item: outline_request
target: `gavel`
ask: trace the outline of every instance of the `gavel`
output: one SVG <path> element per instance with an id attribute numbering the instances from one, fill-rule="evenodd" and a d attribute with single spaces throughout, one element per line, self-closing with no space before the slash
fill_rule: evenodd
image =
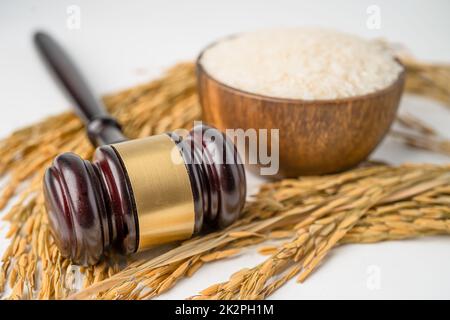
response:
<path id="1" fill-rule="evenodd" d="M 108 114 L 101 102 L 94 96 L 81 74 L 61 47 L 47 34 L 38 31 L 33 39 L 44 60 L 74 103 L 75 110 L 85 124 L 88 138 L 96 148 L 92 161 L 86 160 L 71 152 L 59 154 L 45 173 L 43 182 L 46 208 L 50 227 L 56 243 L 62 255 L 81 265 L 93 265 L 105 256 L 115 253 L 126 255 L 161 244 L 189 238 L 206 229 L 227 227 L 238 218 L 245 202 L 246 194 L 246 181 L 244 167 L 234 144 L 226 135 L 214 128 L 202 124 L 196 126 L 183 137 L 174 132 L 131 140 L 125 137 L 117 120 Z"/>

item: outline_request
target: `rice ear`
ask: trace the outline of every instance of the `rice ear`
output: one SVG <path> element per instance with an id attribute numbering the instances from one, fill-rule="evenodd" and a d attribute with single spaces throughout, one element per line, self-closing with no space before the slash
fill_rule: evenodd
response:
<path id="1" fill-rule="evenodd" d="M 72 151 L 90 159 L 93 150 L 84 133 L 81 122 L 69 111 L 16 131 L 0 142 L 0 176 L 6 178 L 6 184 L 0 192 L 0 206 L 4 207 L 14 201 L 2 218 L 10 223 L 10 244 L 2 254 L 0 270 L 0 296 L 13 288 L 10 298 L 32 299 L 81 298 L 150 298 L 173 286 L 184 277 L 197 274 L 205 264 L 248 252 L 260 244 L 270 242 L 271 247 L 262 248 L 260 252 L 285 258 L 267 263 L 259 269 L 250 268 L 239 270 L 225 283 L 216 285 L 196 298 L 230 298 L 240 294 L 253 298 L 262 298 L 269 295 L 305 268 L 312 271 L 334 246 L 349 243 L 368 243 L 393 239 L 403 239 L 435 234 L 449 234 L 450 227 L 448 166 L 439 166 L 428 164 L 394 167 L 372 166 L 329 176 L 282 180 L 263 185 L 252 201 L 247 203 L 242 218 L 228 229 L 189 240 L 162 255 L 150 260 L 125 261 L 124 257 L 108 257 L 102 265 L 82 269 L 60 256 L 49 230 L 42 191 L 42 176 L 45 169 L 58 153 Z M 107 107 L 121 121 L 127 136 L 136 137 L 191 126 L 194 120 L 202 118 L 196 92 L 195 68 L 191 62 L 174 66 L 163 78 L 103 98 Z M 450 107 L 448 82 L 450 71 L 448 66 L 424 64 L 410 59 L 401 60 L 407 69 L 407 91 L 434 98 Z M 359 202 L 352 201 L 377 181 L 383 186 L 382 190 L 375 189 Z M 431 143 L 415 143 L 420 148 L 442 152 Z M 354 204 L 365 210 L 361 217 L 356 216 Z M 269 274 L 282 274 L 280 279 L 273 281 Z M 416 134 L 424 135 L 423 125 L 419 125 Z M 79 277 L 86 289 L 75 286 Z M 123 284 L 131 278 L 135 281 L 130 287 Z M 378 202 L 379 192 L 387 196 Z M 401 177 L 411 184 L 403 184 Z M 410 180 L 423 178 L 422 182 Z M 434 139 L 436 135 L 426 134 Z M 177 270 L 175 277 L 169 278 Z"/>

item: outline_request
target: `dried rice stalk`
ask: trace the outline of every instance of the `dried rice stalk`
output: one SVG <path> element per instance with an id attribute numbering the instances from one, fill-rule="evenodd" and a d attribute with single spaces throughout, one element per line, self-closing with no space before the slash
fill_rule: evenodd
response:
<path id="1" fill-rule="evenodd" d="M 420 62 L 409 56 L 404 54 L 399 57 L 401 61 L 406 67 L 407 72 L 406 83 L 406 89 L 408 92 L 435 99 L 447 107 L 450 107 L 450 64 L 432 64 Z"/>
<path id="2" fill-rule="evenodd" d="M 426 135 L 415 134 L 401 131 L 391 130 L 390 134 L 394 137 L 400 139 L 402 142 L 411 147 L 430 151 L 443 154 L 450 156 L 450 140 L 444 138 Z"/>
<path id="3" fill-rule="evenodd" d="M 296 236 L 291 240 L 279 246 L 276 251 L 266 261 L 251 269 L 243 270 L 236 275 L 232 276 L 229 281 L 207 289 L 194 299 L 261 299 L 265 298 L 291 278 L 298 274 L 298 281 L 304 281 L 309 274 L 319 265 L 331 249 L 339 243 L 352 242 L 372 242 L 390 239 L 397 239 L 433 233 L 439 233 L 448 234 L 450 230 L 450 217 L 448 209 L 443 212 L 436 210 L 437 216 L 445 219 L 439 222 L 434 219 L 424 218 L 417 207 L 417 203 L 412 204 L 416 211 L 416 215 L 406 215 L 407 219 L 403 219 L 394 208 L 390 207 L 396 214 L 376 219 L 372 218 L 382 212 L 389 212 L 385 206 L 376 207 L 376 203 L 382 203 L 400 194 L 412 199 L 419 199 L 422 193 L 428 195 L 432 192 L 435 196 L 437 189 L 445 192 L 444 197 L 449 201 L 448 186 L 450 179 L 448 168 L 437 174 L 419 168 L 393 173 L 363 179 L 353 184 L 342 186 L 345 190 L 337 199 L 348 199 L 340 205 L 331 213 L 327 213 L 320 207 L 310 213 L 307 219 L 298 222 L 293 229 L 298 231 Z M 431 181 L 439 181 L 444 184 L 438 183 L 439 187 L 432 187 Z M 409 193 L 414 189 L 421 190 L 419 194 Z M 421 187 L 430 186 L 429 190 Z M 436 221 L 436 225 L 432 225 L 432 221 Z"/>
<path id="4" fill-rule="evenodd" d="M 408 114 L 399 115 L 397 116 L 397 120 L 399 124 L 400 124 L 404 127 L 415 131 L 418 133 L 428 136 L 437 136 L 437 134 L 436 130 L 421 120 L 415 117 L 411 114 L 406 113 Z"/>
<path id="5" fill-rule="evenodd" d="M 407 92 L 427 97 L 439 101 L 445 107 L 450 108 L 450 64 L 431 64 L 419 62 L 407 54 L 401 53 L 399 58 L 406 68 L 406 83 L 405 88 Z M 407 145 L 414 148 L 450 155 L 450 141 L 448 137 L 440 137 L 435 130 L 421 120 L 410 115 L 403 115 L 398 117 L 398 122 L 405 127 L 413 131 L 413 132 L 394 131 L 390 134 Z"/>
<path id="6" fill-rule="evenodd" d="M 284 238 L 298 239 L 299 233 L 306 234 L 306 229 L 294 230 L 292 221 L 316 228 L 321 243 L 329 243 L 325 231 L 344 234 L 338 243 L 355 242 L 371 242 L 447 232 L 448 222 L 442 215 L 448 198 L 447 190 L 433 184 L 449 168 L 430 166 L 423 166 L 394 168 L 380 167 L 361 169 L 333 176 L 295 180 L 285 180 L 264 186 L 253 202 L 247 204 L 244 217 L 227 230 L 193 239 L 153 260 L 133 262 L 123 271 L 114 276 L 121 268 L 123 262 L 111 257 L 99 265 L 89 268 L 79 268 L 60 256 L 49 231 L 41 189 L 41 180 L 44 170 L 56 155 L 65 151 L 72 151 L 86 158 L 91 157 L 93 150 L 85 136 L 80 121 L 69 111 L 17 131 L 0 142 L 0 176 L 7 180 L 0 194 L 0 209 L 4 208 L 17 195 L 15 202 L 3 218 L 11 223 L 8 237 L 12 240 L 1 259 L 0 278 L 0 294 L 10 288 L 9 297 L 19 299 L 55 299 L 67 297 L 79 290 L 74 283 L 80 272 L 84 287 L 91 287 L 82 294 L 89 297 L 93 291 L 99 298 L 150 298 L 167 290 L 183 277 L 192 275 L 202 266 L 210 261 L 229 257 L 240 252 L 239 250 L 269 240 Z M 105 98 L 106 106 L 123 125 L 126 134 L 131 137 L 141 137 L 174 129 L 191 126 L 193 121 L 201 117 L 196 94 L 194 68 L 193 64 L 180 64 L 173 68 L 163 78 Z M 351 206 L 349 193 L 358 181 L 369 179 L 380 179 L 384 173 L 399 177 L 406 171 L 427 173 L 431 187 L 424 189 L 437 192 L 435 196 L 425 196 L 425 190 L 404 187 L 401 194 L 391 195 L 397 204 L 412 205 L 390 212 L 377 217 L 375 213 L 383 206 L 382 201 L 371 207 L 369 202 L 361 205 L 367 213 L 346 226 L 344 216 L 356 211 Z M 402 59 L 407 68 L 407 90 L 436 99 L 448 105 L 448 66 L 437 67 Z M 246 295 L 267 295 L 276 287 L 261 282 L 256 288 L 267 288 L 262 291 L 246 288 Z M 303 250 L 317 250 L 312 263 L 324 255 L 323 248 L 310 245 Z M 328 216 L 334 223 L 334 229 L 328 226 L 319 227 L 315 224 Z M 368 199 L 379 195 L 374 191 L 366 190 Z M 423 200 L 412 198 L 414 193 L 423 194 Z M 428 144 L 419 144 L 420 148 L 435 149 Z M 131 276 L 132 281 L 123 282 L 124 276 Z M 417 132 L 424 134 L 423 130 L 417 128 Z"/>
<path id="7" fill-rule="evenodd" d="M 74 291 L 73 283 L 78 269 L 73 267 L 70 261 L 61 257 L 50 234 L 44 207 L 42 191 L 42 177 L 45 169 L 57 154 L 67 151 L 72 151 L 84 158 L 90 158 L 93 150 L 86 137 L 80 121 L 70 111 L 15 132 L 9 137 L 0 142 L 0 175 L 8 179 L 0 197 L 0 209 L 4 208 L 16 194 L 19 198 L 3 218 L 12 224 L 8 235 L 11 239 L 11 244 L 3 255 L 0 273 L 0 294 L 5 291 L 7 284 L 12 290 L 11 298 L 27 298 L 52 299 L 66 297 Z M 200 110 L 195 93 L 194 69 L 192 64 L 181 64 L 168 71 L 165 77 L 147 84 L 104 98 L 109 111 L 123 124 L 126 134 L 131 137 L 139 137 L 171 130 L 178 128 L 191 126 L 193 120 L 200 118 Z M 111 258 L 100 266 L 83 269 L 81 273 L 85 275 L 83 283 L 86 287 L 107 277 L 118 271 L 118 262 Z M 26 263 L 27 270 L 22 269 Z M 40 286 L 36 286 L 38 278 Z"/>
<path id="8" fill-rule="evenodd" d="M 242 218 L 227 229 L 189 240 L 164 254 L 148 261 L 140 261 L 104 281 L 70 297 L 79 299 L 92 298 L 132 298 L 147 299 L 163 293 L 184 277 L 189 276 L 189 268 L 195 267 L 195 271 L 213 258 L 226 258 L 238 252 L 232 249 L 239 248 L 244 240 L 246 247 L 279 237 L 292 237 L 289 241 L 275 248 L 277 252 L 264 263 L 252 269 L 241 271 L 238 280 L 232 277 L 228 283 L 215 285 L 197 298 L 225 299 L 230 298 L 264 298 L 301 270 L 302 281 L 336 244 L 351 242 L 365 243 L 393 239 L 400 239 L 432 234 L 448 234 L 450 230 L 450 214 L 445 205 L 450 199 L 450 166 L 407 165 L 400 167 L 379 166 L 358 169 L 334 176 L 302 178 L 297 180 L 288 179 L 264 185 L 253 201 L 248 203 Z M 289 273 L 275 282 L 270 282 L 271 278 L 282 272 Z M 135 283 L 133 288 L 127 286 L 128 292 L 118 291 L 126 283 Z M 180 268 L 183 272 L 170 273 Z"/>

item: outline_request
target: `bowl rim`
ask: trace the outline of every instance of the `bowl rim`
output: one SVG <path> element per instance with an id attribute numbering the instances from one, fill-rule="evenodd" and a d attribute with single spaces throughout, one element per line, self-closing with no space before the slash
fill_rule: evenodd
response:
<path id="1" fill-rule="evenodd" d="M 254 93 L 228 85 L 210 75 L 202 64 L 201 61 L 205 52 L 222 41 L 238 37 L 240 33 L 234 34 L 223 37 L 211 43 L 202 49 L 197 57 L 195 63 L 197 74 L 197 78 L 200 73 L 204 74 L 207 78 L 229 91 L 238 93 L 243 96 L 257 100 L 262 100 L 277 103 L 311 105 L 324 104 L 332 104 L 339 105 L 356 101 L 377 97 L 391 91 L 400 84 L 404 83 L 406 74 L 406 68 L 402 62 L 398 58 L 394 56 L 395 61 L 400 65 L 402 69 L 395 80 L 388 86 L 370 93 L 343 98 L 331 99 L 315 99 L 307 100 L 303 99 L 287 98 L 268 96 L 262 94 Z"/>

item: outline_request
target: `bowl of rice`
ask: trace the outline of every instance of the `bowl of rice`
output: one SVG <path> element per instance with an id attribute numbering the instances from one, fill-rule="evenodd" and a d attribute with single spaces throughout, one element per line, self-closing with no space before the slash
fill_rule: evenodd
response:
<path id="1" fill-rule="evenodd" d="M 286 29 L 263 30 L 231 36 L 215 42 L 202 51 L 197 60 L 197 71 L 198 87 L 203 118 L 208 123 L 224 131 L 228 129 L 257 130 L 279 130 L 276 145 L 269 138 L 268 149 L 279 154 L 279 170 L 275 176 L 292 177 L 304 175 L 334 173 L 353 167 L 366 159 L 387 133 L 395 117 L 403 90 L 405 77 L 405 69 L 387 47 L 379 42 L 331 30 L 315 28 L 292 28 Z M 259 162 L 250 164 L 249 169 L 258 169 L 265 164 Z"/>

